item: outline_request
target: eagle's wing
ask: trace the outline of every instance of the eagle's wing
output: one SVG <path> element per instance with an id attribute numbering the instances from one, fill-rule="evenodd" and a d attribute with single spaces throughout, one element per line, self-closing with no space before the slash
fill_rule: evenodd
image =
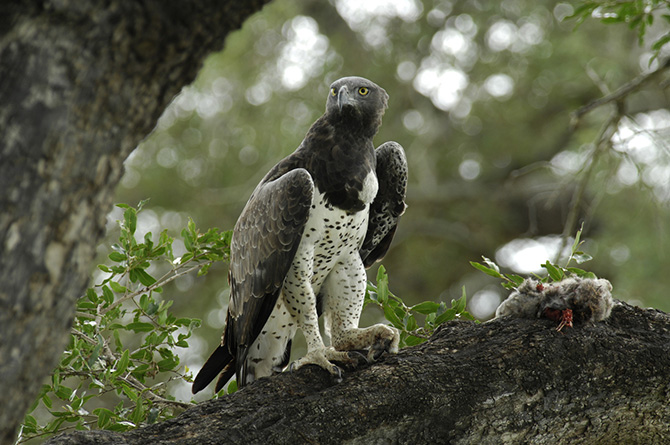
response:
<path id="1" fill-rule="evenodd" d="M 376 149 L 376 173 L 379 185 L 377 194 L 369 209 L 369 219 L 367 232 L 360 251 L 361 257 L 366 268 L 370 267 L 375 262 L 383 258 L 390 246 L 400 217 L 404 212 L 406 206 L 404 201 L 406 192 L 408 173 L 407 161 L 402 146 L 395 142 L 387 142 Z"/>
<path id="2" fill-rule="evenodd" d="M 247 203 L 235 226 L 231 243 L 231 254 L 229 277 L 231 293 L 225 330 L 221 345 L 214 351 L 196 377 L 192 389 L 194 394 L 204 388 L 221 372 L 216 388 L 218 392 L 234 372 L 239 382 L 246 382 L 246 358 L 248 349 L 257 337 L 270 316 L 301 240 L 310 211 L 314 189 L 312 178 L 304 168 L 286 169 L 286 163 L 280 163 L 266 176 L 256 189 Z"/>
<path id="3" fill-rule="evenodd" d="M 240 374 L 244 366 L 247 351 L 265 324 L 276 302 L 300 242 L 310 211 L 314 189 L 312 178 L 305 169 L 299 168 L 290 171 L 275 179 L 263 181 L 256 189 L 243 211 L 235 226 L 231 243 L 231 259 L 229 273 L 231 296 L 228 310 L 230 327 L 226 329 L 228 348 L 236 356 L 238 380 L 246 381 Z"/>

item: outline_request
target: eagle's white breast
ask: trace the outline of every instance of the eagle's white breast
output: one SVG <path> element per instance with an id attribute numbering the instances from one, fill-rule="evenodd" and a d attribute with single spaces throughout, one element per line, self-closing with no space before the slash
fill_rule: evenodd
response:
<path id="1" fill-rule="evenodd" d="M 372 202 L 376 196 L 378 191 L 378 180 L 376 175 L 374 171 L 370 171 L 366 177 L 364 181 L 363 188 L 359 196 L 362 202 L 368 204 Z"/>

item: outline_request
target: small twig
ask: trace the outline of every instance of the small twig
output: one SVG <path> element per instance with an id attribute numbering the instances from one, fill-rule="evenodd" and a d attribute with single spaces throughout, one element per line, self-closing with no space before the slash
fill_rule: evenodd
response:
<path id="1" fill-rule="evenodd" d="M 43 431 L 43 432 L 28 436 L 23 437 L 22 433 L 16 443 L 17 444 L 21 444 L 34 439 L 49 435 L 55 434 L 55 431 Z M 66 431 L 75 429 L 80 425 L 70 425 L 72 426 L 61 427 L 56 433 L 60 434 Z M 88 426 L 93 425 L 97 423 L 97 418 L 89 421 L 83 422 L 83 426 Z"/>
<path id="2" fill-rule="evenodd" d="M 92 315 L 93 314 L 78 311 L 76 312 L 75 313 L 75 317 L 80 318 L 86 318 L 94 320 L 96 319 L 96 316 Z"/>
<path id="3" fill-rule="evenodd" d="M 71 330 L 72 334 L 77 336 L 84 340 L 85 341 L 93 345 L 97 345 L 99 343 L 87 335 L 80 331 L 75 328 L 71 328 Z"/>
<path id="4" fill-rule="evenodd" d="M 150 292 L 172 281 L 181 276 L 189 273 L 207 264 L 207 262 L 203 263 L 199 263 L 185 270 L 173 269 L 167 273 L 153 284 L 137 291 L 128 293 L 124 295 L 104 309 L 100 310 L 100 316 L 104 316 L 108 312 L 126 301 L 134 298 L 144 293 Z M 182 268 L 193 260 L 189 260 L 189 261 L 178 267 Z M 174 274 L 171 277 L 170 274 Z"/>
<path id="5" fill-rule="evenodd" d="M 584 198 L 585 191 L 600 156 L 611 144 L 611 138 L 616 130 L 619 122 L 623 115 L 623 110 L 619 106 L 602 127 L 595 141 L 591 156 L 591 161 L 586 167 L 574 192 L 569 211 L 563 230 L 560 246 L 556 254 L 555 263 L 560 262 L 560 257 L 568 242 L 568 238 L 575 232 L 580 207 Z"/>
<path id="6" fill-rule="evenodd" d="M 669 59 L 655 71 L 641 75 L 624 84 L 614 92 L 605 95 L 581 107 L 572 113 L 571 118 L 571 125 L 574 129 L 578 124 L 581 117 L 594 109 L 606 104 L 613 102 L 618 102 L 647 83 L 654 79 L 660 74 L 670 67 L 670 59 Z"/>
<path id="7" fill-rule="evenodd" d="M 154 393 L 150 388 L 146 386 L 129 373 L 127 375 L 120 378 L 131 386 L 140 391 L 143 397 L 155 403 L 175 406 L 186 409 L 192 405 L 185 403 L 166 399 Z M 118 359 L 111 349 L 106 341 L 104 341 L 102 355 L 110 364 L 113 363 Z"/>

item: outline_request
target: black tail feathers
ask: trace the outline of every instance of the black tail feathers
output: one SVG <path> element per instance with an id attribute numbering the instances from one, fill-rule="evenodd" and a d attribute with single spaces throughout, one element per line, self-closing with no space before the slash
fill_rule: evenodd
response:
<path id="1" fill-rule="evenodd" d="M 217 393 L 232 376 L 235 372 L 235 359 L 230 353 L 226 346 L 219 346 L 208 359 L 197 375 L 192 386 L 192 393 L 195 394 L 203 389 L 222 371 L 221 377 L 218 380 L 215 389 Z"/>

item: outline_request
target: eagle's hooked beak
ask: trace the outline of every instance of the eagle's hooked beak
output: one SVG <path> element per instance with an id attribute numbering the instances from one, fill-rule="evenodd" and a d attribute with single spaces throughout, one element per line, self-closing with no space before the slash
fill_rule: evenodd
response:
<path id="1" fill-rule="evenodd" d="M 353 101 L 350 96 L 349 93 L 348 89 L 346 85 L 344 85 L 339 89 L 338 94 L 337 102 L 339 111 L 342 111 L 342 108 L 346 105 L 353 105 Z"/>

